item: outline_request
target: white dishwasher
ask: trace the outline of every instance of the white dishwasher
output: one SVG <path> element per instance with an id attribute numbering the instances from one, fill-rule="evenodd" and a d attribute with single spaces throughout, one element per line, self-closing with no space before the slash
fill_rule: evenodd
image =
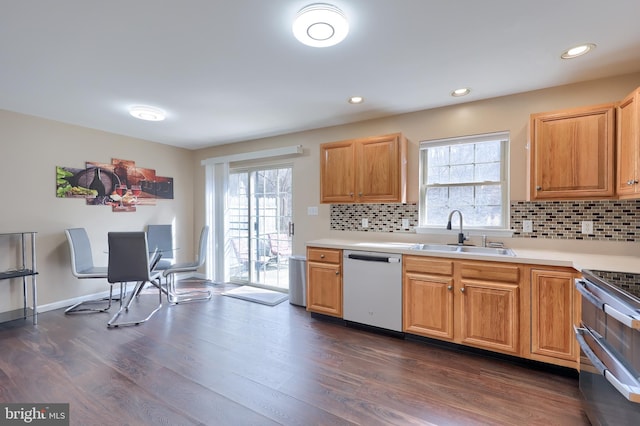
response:
<path id="1" fill-rule="evenodd" d="M 360 251 L 343 250 L 343 314 L 344 320 L 400 332 L 402 331 L 402 256 L 398 254 Z"/>

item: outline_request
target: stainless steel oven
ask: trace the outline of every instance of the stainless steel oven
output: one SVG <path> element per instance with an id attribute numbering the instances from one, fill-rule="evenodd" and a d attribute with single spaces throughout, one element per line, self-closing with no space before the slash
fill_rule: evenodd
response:
<path id="1" fill-rule="evenodd" d="M 585 411 L 593 425 L 640 425 L 640 274 L 634 274 L 606 271 L 582 270 L 583 278 L 576 280 L 576 287 L 582 295 L 582 314 L 580 327 L 576 327 L 576 336 L 581 348 L 579 384 L 584 400 Z"/>

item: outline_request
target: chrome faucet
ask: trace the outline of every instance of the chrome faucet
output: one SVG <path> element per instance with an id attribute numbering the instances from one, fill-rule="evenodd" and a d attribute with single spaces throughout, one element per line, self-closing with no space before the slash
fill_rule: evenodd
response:
<path id="1" fill-rule="evenodd" d="M 460 231 L 458 235 L 458 245 L 463 245 L 465 240 L 467 239 L 464 234 L 463 229 L 463 216 L 461 211 L 456 209 L 457 210 L 452 210 L 449 215 L 446 229 L 451 231 L 452 227 L 451 221 L 453 214 L 457 212 L 459 214 L 460 222 Z"/>

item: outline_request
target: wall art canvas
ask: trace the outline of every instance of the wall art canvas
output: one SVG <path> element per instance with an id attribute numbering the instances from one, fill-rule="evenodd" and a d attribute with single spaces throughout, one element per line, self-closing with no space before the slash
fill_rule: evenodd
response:
<path id="1" fill-rule="evenodd" d="M 173 199 L 173 178 L 156 176 L 155 169 L 137 167 L 134 161 L 114 158 L 111 163 L 104 163 L 88 161 L 84 169 L 59 166 L 56 166 L 56 196 L 60 198 L 85 198 L 88 205 L 99 205 L 110 206 L 114 212 L 135 212 L 137 206 L 146 205 L 155 205 L 158 198 L 167 199 Z"/>

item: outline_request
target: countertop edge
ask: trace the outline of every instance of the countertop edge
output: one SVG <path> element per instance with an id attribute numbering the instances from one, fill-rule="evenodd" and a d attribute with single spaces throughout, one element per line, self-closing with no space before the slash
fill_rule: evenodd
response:
<path id="1" fill-rule="evenodd" d="M 532 249 L 513 249 L 516 254 L 516 257 L 508 256 L 429 251 L 422 251 L 409 248 L 415 243 L 398 243 L 388 242 L 382 243 L 332 239 L 319 239 L 306 242 L 306 246 L 340 249 L 355 250 L 425 256 L 457 259 L 491 261 L 510 263 L 563 267 L 569 267 L 579 271 L 586 269 L 602 270 L 635 273 L 640 273 L 640 256 L 603 255 L 599 254 Z"/>

